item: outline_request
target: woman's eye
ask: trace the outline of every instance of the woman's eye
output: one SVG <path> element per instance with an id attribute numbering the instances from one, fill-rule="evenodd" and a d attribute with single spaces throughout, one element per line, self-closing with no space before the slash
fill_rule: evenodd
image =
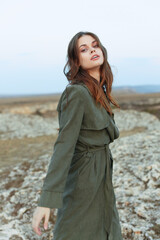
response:
<path id="1" fill-rule="evenodd" d="M 95 47 L 99 47 L 97 43 L 96 45 L 93 46 Z M 84 49 L 80 52 L 83 52 L 88 49 Z"/>

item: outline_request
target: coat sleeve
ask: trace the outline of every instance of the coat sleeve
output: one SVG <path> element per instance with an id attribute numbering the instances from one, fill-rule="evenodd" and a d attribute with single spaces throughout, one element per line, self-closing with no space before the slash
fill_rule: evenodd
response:
<path id="1" fill-rule="evenodd" d="M 38 201 L 38 206 L 46 207 L 51 208 L 61 208 L 63 204 L 62 193 L 63 195 L 65 185 L 71 162 L 74 152 L 76 143 L 78 139 L 79 134 L 84 113 L 84 107 L 82 90 L 76 86 L 72 85 L 67 88 L 67 96 L 66 93 L 66 88 L 63 92 L 59 101 L 57 109 L 58 113 L 59 125 L 59 133 L 56 141 L 54 145 L 54 149 L 53 154 L 50 161 L 47 174 L 44 181 L 40 197 Z M 66 100 L 68 95 L 68 101 Z"/>

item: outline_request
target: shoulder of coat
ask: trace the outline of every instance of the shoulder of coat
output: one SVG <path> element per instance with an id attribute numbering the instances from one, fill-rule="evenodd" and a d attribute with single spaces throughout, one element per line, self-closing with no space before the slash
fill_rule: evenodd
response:
<path id="1" fill-rule="evenodd" d="M 76 99 L 80 101 L 81 102 L 83 102 L 83 89 L 77 84 L 73 84 L 75 85 L 67 85 L 63 92 L 62 92 L 60 101 L 63 102 L 67 102 L 71 100 L 72 99 Z"/>
<path id="2" fill-rule="evenodd" d="M 80 84 L 75 84 L 70 86 L 76 86 L 74 87 L 78 89 L 77 90 L 81 91 L 82 93 L 88 96 L 88 92 L 92 97 L 92 95 L 90 91 L 87 86 L 83 83 L 78 83 Z"/>
<path id="3" fill-rule="evenodd" d="M 62 102 L 66 102 L 70 100 L 73 96 L 73 98 L 75 97 L 79 97 L 79 101 L 82 103 L 86 103 L 87 99 L 88 101 L 87 97 L 90 95 L 88 95 L 88 91 L 86 87 L 80 84 L 73 84 L 71 85 L 67 85 L 63 91 L 59 100 L 57 107 L 57 111 L 59 111 L 61 107 Z"/>
<path id="4" fill-rule="evenodd" d="M 74 85 L 69 85 L 65 88 L 65 92 L 68 91 L 70 93 L 77 94 L 82 97 L 85 97 L 85 95 L 88 95 L 88 91 L 87 91 L 86 87 L 81 84 L 72 84 Z"/>

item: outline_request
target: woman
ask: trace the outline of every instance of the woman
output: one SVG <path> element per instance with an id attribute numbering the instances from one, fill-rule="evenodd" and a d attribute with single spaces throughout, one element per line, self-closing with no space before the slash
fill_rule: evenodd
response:
<path id="1" fill-rule="evenodd" d="M 32 221 L 32 227 L 37 234 L 42 235 L 38 225 L 43 217 L 44 219 L 44 228 L 47 229 L 51 208 L 58 208 L 58 211 L 53 232 L 55 240 L 122 240 L 121 228 L 112 181 L 113 163 L 113 158 L 109 148 L 109 144 L 119 137 L 119 131 L 116 125 L 110 102 L 120 108 L 111 95 L 113 76 L 110 66 L 107 60 L 107 52 L 97 36 L 90 32 L 78 32 L 71 40 L 68 47 L 68 60 L 64 68 L 64 73 L 69 81 L 69 85 L 63 92 L 58 103 L 57 108 L 59 120 L 59 134 L 54 146 L 54 150 L 43 186 L 37 208 L 34 213 Z M 65 73 L 67 65 L 69 69 L 67 73 Z"/>

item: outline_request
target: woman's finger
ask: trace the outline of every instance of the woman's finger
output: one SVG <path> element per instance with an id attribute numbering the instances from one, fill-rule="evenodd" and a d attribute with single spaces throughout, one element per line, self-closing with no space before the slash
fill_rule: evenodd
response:
<path id="1" fill-rule="evenodd" d="M 45 214 L 44 225 L 44 226 L 45 231 L 48 227 L 48 222 L 50 214 L 50 211 L 49 211 Z"/>
<path id="2" fill-rule="evenodd" d="M 39 235 L 43 234 L 42 233 L 39 226 L 40 224 L 40 222 L 43 217 L 44 216 L 38 217 L 33 216 L 32 223 L 32 227 L 36 234 L 37 233 Z"/>

